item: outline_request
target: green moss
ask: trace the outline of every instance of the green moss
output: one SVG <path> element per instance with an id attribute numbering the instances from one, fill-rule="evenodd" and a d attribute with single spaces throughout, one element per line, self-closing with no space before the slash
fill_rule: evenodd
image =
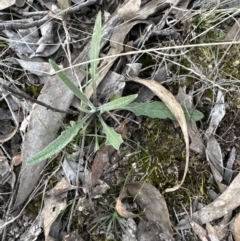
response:
<path id="1" fill-rule="evenodd" d="M 41 86 L 31 85 L 26 87 L 27 93 L 31 95 L 32 97 L 37 98 L 39 95 L 42 88 Z"/>
<path id="2" fill-rule="evenodd" d="M 193 155 L 191 155 L 188 173 L 187 177 L 182 188 L 172 193 L 164 193 L 165 189 L 176 185 L 182 178 L 185 165 L 185 144 L 179 128 L 175 128 L 172 122 L 167 120 L 150 119 L 146 119 L 142 127 L 142 142 L 141 144 L 145 150 L 141 152 L 139 157 L 135 157 L 134 160 L 137 164 L 138 168 L 141 168 L 145 174 L 142 178 L 149 183 L 150 183 L 159 188 L 160 192 L 163 193 L 171 213 L 172 212 L 171 207 L 174 207 L 178 211 L 182 211 L 182 205 L 188 209 L 191 203 L 196 197 L 200 197 L 204 200 L 208 199 L 206 190 L 209 185 L 214 187 L 214 183 L 207 183 L 210 175 L 209 167 L 207 163 L 199 159 Z"/>

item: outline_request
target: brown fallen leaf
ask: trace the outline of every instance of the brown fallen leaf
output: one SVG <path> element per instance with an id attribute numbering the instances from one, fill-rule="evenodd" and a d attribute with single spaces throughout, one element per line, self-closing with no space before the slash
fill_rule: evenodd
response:
<path id="1" fill-rule="evenodd" d="M 92 170 L 91 179 L 93 187 L 94 186 L 98 183 L 99 179 L 101 176 L 103 172 L 110 164 L 110 158 L 113 153 L 114 153 L 115 149 L 111 146 L 105 145 L 104 143 L 97 152 L 95 156 L 91 170 Z"/>
<path id="2" fill-rule="evenodd" d="M 156 188 L 150 184 L 142 182 L 135 182 L 126 185 L 126 189 L 122 192 L 117 200 L 116 209 L 120 215 L 126 218 L 132 218 L 137 216 L 132 213 L 127 211 L 122 205 L 121 200 L 129 195 L 134 198 L 134 201 L 143 209 L 147 219 L 151 222 L 156 222 L 161 228 L 166 236 L 171 240 L 173 239 L 172 234 L 171 223 L 170 225 L 169 215 L 166 203 L 164 197 L 160 193 L 157 188 Z"/>
<path id="3" fill-rule="evenodd" d="M 141 2 L 141 0 L 126 0 L 123 6 L 124 7 L 121 7 L 118 11 L 118 13 L 119 17 L 123 19 L 124 20 L 129 20 L 133 18 L 133 17 L 140 8 Z"/>
<path id="4" fill-rule="evenodd" d="M 222 217 L 228 214 L 235 209 L 240 206 L 240 199 L 238 198 L 232 198 L 235 197 L 239 197 L 240 195 L 240 184 L 239 186 L 240 180 L 240 172 L 231 183 L 229 187 L 218 197 L 211 203 L 198 211 L 193 213 L 192 218 L 192 219 L 200 224 L 204 224 L 210 222 L 214 220 Z"/>
<path id="5" fill-rule="evenodd" d="M 44 200 L 44 207 L 41 213 L 43 216 L 44 228 L 45 236 L 45 240 L 50 240 L 51 238 L 49 235 L 50 230 L 53 223 L 57 218 L 60 213 L 66 208 L 67 204 L 66 198 L 67 196 L 67 192 L 70 190 L 76 189 L 78 187 L 69 184 L 64 178 L 63 179 L 59 181 L 55 187 L 46 193 Z"/>
<path id="6" fill-rule="evenodd" d="M 237 19 L 237 22 L 236 19 L 234 25 L 230 28 L 224 39 L 225 42 L 238 41 L 240 38 L 240 31 L 239 29 L 240 19 Z M 223 45 L 219 48 L 223 48 L 226 49 L 231 45 Z"/>
<path id="7" fill-rule="evenodd" d="M 184 173 L 181 183 L 172 188 L 169 188 L 164 191 L 168 192 L 171 192 L 176 190 L 180 188 L 184 181 L 188 170 L 189 160 L 189 139 L 188 134 L 187 125 L 183 110 L 181 106 L 177 101 L 173 95 L 159 83 L 154 80 L 147 80 L 139 78 L 134 76 L 134 75 L 135 74 L 130 72 L 129 74 L 132 80 L 134 81 L 142 84 L 149 88 L 149 89 L 163 101 L 173 114 L 178 122 L 182 130 L 185 142 L 186 148 L 186 161 Z"/>
<path id="8" fill-rule="evenodd" d="M 206 229 L 208 233 L 208 236 L 211 241 L 220 241 L 220 240 L 219 236 L 215 227 L 214 227 L 209 223 L 206 224 Z"/>
<path id="9" fill-rule="evenodd" d="M 196 153 L 199 153 L 202 157 L 205 153 L 205 146 L 202 139 L 201 135 L 198 130 L 197 126 L 195 122 L 190 120 L 191 121 L 187 121 L 187 123 L 188 133 L 191 140 L 190 149 Z M 184 87 L 180 87 L 178 91 L 178 93 L 175 97 L 178 102 L 183 106 L 190 107 L 188 108 L 193 108 L 193 98 L 192 94 L 186 94 L 186 91 Z"/>
<path id="10" fill-rule="evenodd" d="M 240 241 L 240 214 L 238 214 L 236 218 L 234 220 L 230 226 L 230 230 L 231 229 L 235 239 L 235 241 Z"/>
<path id="11" fill-rule="evenodd" d="M 207 231 L 197 223 L 191 220 L 190 223 L 191 226 L 194 232 L 199 238 L 200 240 L 204 241 L 208 241 L 207 236 Z"/>

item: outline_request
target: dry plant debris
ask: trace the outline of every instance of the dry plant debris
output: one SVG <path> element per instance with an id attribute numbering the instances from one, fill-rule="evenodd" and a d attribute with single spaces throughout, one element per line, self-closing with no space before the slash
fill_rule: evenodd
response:
<path id="1" fill-rule="evenodd" d="M 74 0 L 70 1 L 24 0 L 2 1 L 0 5 L 0 145 L 0 240 L 123 240 L 127 241 L 160 240 L 239 240 L 239 188 L 240 144 L 239 51 L 239 29 L 240 1 L 141 0 Z M 60 153 L 35 165 L 30 166 L 25 162 L 60 136 L 60 131 L 66 131 L 84 118 L 84 111 L 90 112 L 85 103 L 93 103 L 102 115 L 92 115 L 91 121 L 84 123 L 83 128 Z M 75 98 L 74 93 L 63 83 L 48 59 L 53 59 L 86 98 L 85 102 Z M 109 103 L 136 94 L 137 98 L 125 108 L 109 108 Z M 107 126 L 110 134 L 116 133 L 123 142 L 116 151 L 109 138 L 105 144 L 106 129 L 103 123 Z M 103 14 L 102 27 L 93 28 L 99 11 Z M 197 114 L 201 116 L 201 111 L 206 116 L 200 121 L 193 121 Z M 156 102 L 160 99 L 164 102 L 161 108 L 156 109 Z M 90 42 L 97 34 L 99 45 Z M 149 117 L 142 117 L 141 107 Z M 161 111 L 163 117 L 171 120 L 159 120 Z M 132 107 L 134 115 L 128 112 Z M 103 105 L 107 111 L 101 111 Z"/>

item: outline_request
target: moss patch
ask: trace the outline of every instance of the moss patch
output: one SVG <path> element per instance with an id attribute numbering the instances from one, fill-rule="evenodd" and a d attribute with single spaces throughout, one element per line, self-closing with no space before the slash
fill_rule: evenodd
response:
<path id="1" fill-rule="evenodd" d="M 207 203 L 208 199 L 207 192 L 208 187 L 215 188 L 215 185 L 211 178 L 211 175 L 208 163 L 204 160 L 199 159 L 193 154 L 191 154 L 188 174 L 182 188 L 172 193 L 165 193 L 164 190 L 177 184 L 182 178 L 185 165 L 185 144 L 181 133 L 180 128 L 175 128 L 172 122 L 167 120 L 151 119 L 146 119 L 143 124 L 142 129 L 142 146 L 145 150 L 141 152 L 139 156 L 134 158 L 134 160 L 137 164 L 138 168 L 142 169 L 144 174 L 141 178 L 145 181 L 152 184 L 158 188 L 165 198 L 170 211 L 173 215 L 173 208 L 178 212 L 183 211 L 183 205 L 188 210 L 192 202 L 196 197 L 200 198 Z"/>

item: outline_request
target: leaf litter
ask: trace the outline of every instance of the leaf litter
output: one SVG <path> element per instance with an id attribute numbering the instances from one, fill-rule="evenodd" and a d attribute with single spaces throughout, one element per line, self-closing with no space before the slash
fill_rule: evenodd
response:
<path id="1" fill-rule="evenodd" d="M 73 29 L 56 31 L 57 19 L 68 25 L 68 19 L 62 19 L 65 15 L 69 18 L 74 11 L 82 21 L 85 30 L 89 30 L 87 23 L 89 19 L 90 26 L 97 11 L 90 8 L 96 1 L 89 0 L 85 2 L 80 1 L 76 6 L 70 4 L 68 9 L 49 3 L 40 3 L 45 11 L 40 10 L 34 3 L 32 8 L 39 9 L 34 13 L 42 17 L 32 19 L 32 12 L 19 2 L 1 3 L 1 9 L 9 8 L 13 11 L 20 10 L 23 17 L 21 27 L 18 20 L 10 20 L 7 13 L 3 12 L 6 21 L 0 23 L 5 37 L 0 38 L 8 44 L 8 55 L 2 52 L 3 60 L 1 65 L 22 68 L 27 79 L 18 79 L 9 71 L 5 71 L 3 77 L 11 83 L 11 87 L 21 89 L 38 79 L 40 83 L 45 83 L 37 99 L 57 109 L 68 111 L 72 102 L 74 95 L 59 79 L 48 64 L 48 58 L 55 58 L 60 63 L 64 57 L 63 68 L 68 68 L 65 72 L 80 90 L 87 85 L 86 94 L 89 100 L 97 86 L 102 84 L 111 71 L 123 78 L 127 71 L 127 60 L 117 55 L 127 50 L 124 45 L 131 42 L 131 49 L 144 48 L 155 38 L 165 46 L 179 44 L 178 39 L 185 37 L 192 25 L 196 24 L 193 12 L 199 8 L 208 9 L 209 15 L 215 11 L 202 3 L 190 5 L 189 1 L 125 1 L 122 5 L 114 4 L 116 10 L 104 24 L 101 42 L 101 54 L 109 58 L 92 62 L 91 75 L 96 77 L 96 87 L 88 83 L 88 74 L 82 64 L 89 59 L 90 40 L 84 41 L 84 34 L 76 34 Z M 162 240 L 173 240 L 173 235 L 165 199 L 153 185 L 146 182 L 130 182 L 151 175 L 147 173 L 142 173 L 141 167 L 137 167 L 138 162 L 128 163 L 129 150 L 121 147 L 119 153 L 112 147 L 119 148 L 119 139 L 115 144 L 108 138 L 106 145 L 101 145 L 99 150 L 93 155 L 93 143 L 89 139 L 80 152 L 82 157 L 75 158 L 69 144 L 62 154 L 76 160 L 74 162 L 65 158 L 58 178 L 58 185 L 44 193 L 44 203 L 42 214 L 44 222 L 38 224 L 44 228 L 45 240 L 58 239 L 66 239 L 57 235 L 63 220 L 60 215 L 72 201 L 68 195 L 85 196 L 87 201 L 100 208 L 97 213 L 92 210 L 82 220 L 81 227 L 90 218 L 96 219 L 101 213 L 101 208 L 107 212 L 114 208 L 113 202 L 121 188 L 125 187 L 129 194 L 142 210 L 136 215 L 126 210 L 119 197 L 116 202 L 118 213 L 127 219 L 145 214 L 147 221 L 137 221 L 135 240 L 156 240 L 161 233 Z M 182 130 L 185 143 L 186 151 L 183 155 L 186 161 L 184 173 L 180 173 L 183 177 L 180 183 L 176 179 L 174 188 L 165 185 L 167 191 L 175 191 L 184 187 L 189 164 L 192 158 L 189 148 L 196 153 L 203 155 L 203 147 L 205 146 L 206 157 L 221 194 L 215 200 L 193 214 L 189 222 L 201 240 L 222 240 L 229 235 L 225 228 L 231 220 L 231 215 L 239 206 L 238 200 L 231 197 L 238 196 L 239 176 L 231 169 L 235 168 L 235 148 L 238 144 L 226 150 L 231 150 L 229 162 L 225 165 L 227 159 L 222 140 L 218 136 L 227 111 L 226 104 L 232 95 L 225 97 L 221 87 L 211 86 L 216 93 L 216 100 L 211 95 L 212 107 L 205 110 L 206 118 L 211 118 L 208 128 L 204 122 L 200 129 L 204 132 L 203 139 L 199 133 L 199 125 L 194 123 L 202 118 L 201 112 L 195 111 L 199 116 L 195 115 L 190 122 L 187 118 L 186 112 L 192 113 L 186 108 L 194 108 L 182 99 L 189 97 L 186 93 L 180 98 L 180 87 L 190 81 L 187 77 L 184 82 L 179 84 L 178 94 L 175 98 L 171 92 L 178 92 L 164 80 L 169 79 L 170 68 L 167 59 L 173 52 L 158 53 L 149 51 L 148 55 L 157 60 L 154 65 L 159 64 L 162 60 L 163 65 L 168 66 L 161 84 L 154 81 L 155 77 L 140 67 L 138 77 L 131 76 L 134 81 L 150 88 L 150 92 L 128 82 L 115 86 L 116 80 L 111 85 L 105 84 L 102 89 L 110 87 L 106 101 L 114 99 L 114 95 L 119 96 L 130 89 L 132 95 L 136 93 L 141 102 L 133 113 L 139 116 L 144 105 L 151 106 L 151 117 L 155 118 L 156 112 L 161 112 L 171 119 L 177 119 Z M 26 161 L 54 140 L 63 124 L 66 114 L 61 114 L 34 103 L 31 111 L 21 105 L 21 112 L 28 112 L 30 118 L 27 133 L 17 133 L 18 125 L 8 137 L 1 140 L 1 146 L 8 158 L 17 154 L 9 151 L 15 147 L 9 143 L 15 137 L 23 137 L 21 152 L 23 161 L 20 176 L 17 170 L 16 177 L 21 181 L 16 190 L 14 209 L 19 210 L 39 182 L 44 171 L 52 172 L 55 167 L 51 163 L 46 166 L 46 160 L 33 166 L 27 166 Z M 131 123 L 131 119 L 122 112 L 114 112 L 102 120 L 103 129 L 97 138 L 101 143 L 102 134 L 107 131 L 114 137 L 118 125 L 111 121 L 105 122 L 112 115 L 124 121 L 115 121 L 125 125 Z M 73 42 L 80 42 L 81 50 L 75 48 L 70 59 L 65 58 L 70 39 L 66 37 L 68 30 Z M 154 101 L 147 105 L 142 100 L 149 102 L 155 94 L 166 104 L 157 110 Z M 9 210 L 5 216 L 1 216 L 1 226 L 5 228 L 1 234 L 4 241 L 6 236 L 6 220 L 11 217 Z M 237 241 L 239 235 L 238 220 L 236 217 L 230 229 Z M 205 94 L 203 83 L 199 92 L 194 89 L 192 100 L 196 105 L 195 95 Z M 118 170 L 113 175 L 106 169 L 116 164 Z M 127 233 L 122 219 L 115 216 L 127 237 Z M 21 229 L 21 240 L 32 240 Z M 132 65 L 140 55 L 130 56 L 128 60 Z M 100 236 L 105 227 L 100 225 L 95 231 Z M 117 228 L 112 226 L 114 220 L 110 218 L 107 230 Z M 83 11 L 91 12 L 90 16 L 78 13 L 77 7 Z M 106 191 L 116 185 L 118 187 L 114 194 Z M 225 40 L 236 40 L 230 31 Z M 80 235 L 72 232 L 68 229 L 68 234 L 83 239 Z M 126 137 L 126 130 L 114 138 Z M 122 163 L 128 167 L 127 171 L 121 171 Z M 108 196 L 112 196 L 107 200 L 108 206 L 104 206 L 103 201 Z M 202 26 L 203 22 L 199 21 L 194 31 Z M 72 186 L 76 181 L 79 177 L 80 186 Z M 152 183 L 163 191 L 162 184 Z M 27 116 L 23 114 L 19 120 L 20 124 Z M 213 221 L 222 217 L 222 224 Z M 137 103 L 129 103 L 129 110 Z M 93 71 L 98 66 L 99 76 Z M 177 28 L 182 24 L 183 33 Z M 8 185 L 5 178 L 1 185 Z M 9 52 L 10 48 L 15 52 L 15 56 Z M 1 125 L 1 133 L 7 129 Z M 171 66 L 176 60 L 176 55 L 171 62 Z M 113 236 L 117 239 L 119 230 Z M 141 97 L 141 92 L 145 92 L 145 97 Z M 200 226 L 206 223 L 206 229 Z M 41 232 L 36 228 L 37 236 Z M 6 176 L 10 169 L 1 176 Z M 67 179 L 60 179 L 61 174 Z M 55 155 L 59 152 L 56 146 Z M 175 83 L 172 76 L 170 82 Z M 229 89 L 234 90 L 236 84 Z M 195 12 L 199 17 L 202 13 Z M 3 86 L 0 90 L 6 92 Z M 12 95 L 9 90 L 6 95 Z M 168 167 L 165 172 L 171 172 Z M 77 119 L 73 115 L 69 118 Z M 209 57 L 207 52 L 204 58 Z M 136 122 L 142 121 L 139 117 Z M 50 20 L 44 25 L 46 19 Z M 150 178 L 145 181 L 152 182 Z"/>

